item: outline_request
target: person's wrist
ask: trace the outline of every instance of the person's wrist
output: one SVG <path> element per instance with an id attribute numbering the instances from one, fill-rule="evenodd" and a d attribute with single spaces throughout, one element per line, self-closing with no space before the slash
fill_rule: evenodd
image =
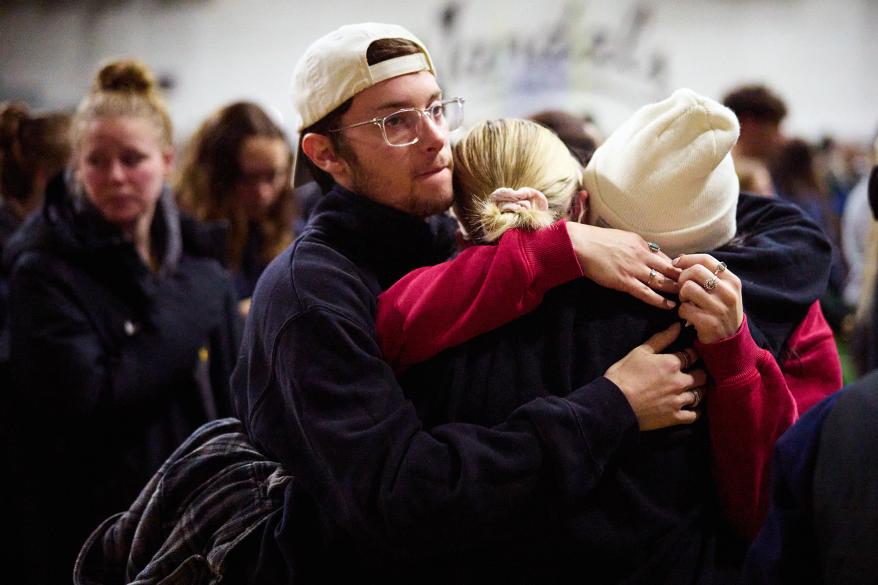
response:
<path id="1" fill-rule="evenodd" d="M 574 222 L 568 221 L 564 223 L 574 251 L 584 274 L 587 274 L 592 259 L 593 249 L 593 241 L 588 235 L 590 226 Z"/>
<path id="2" fill-rule="evenodd" d="M 699 342 L 706 345 L 719 343 L 737 336 L 741 332 L 741 328 L 743 324 L 743 317 L 738 319 L 738 324 L 731 323 L 703 335 L 699 332 L 697 336 Z"/>

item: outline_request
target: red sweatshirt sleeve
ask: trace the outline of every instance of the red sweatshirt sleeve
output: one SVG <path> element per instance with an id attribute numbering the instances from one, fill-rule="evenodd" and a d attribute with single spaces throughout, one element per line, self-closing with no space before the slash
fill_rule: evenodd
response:
<path id="1" fill-rule="evenodd" d="M 841 370 L 831 331 L 815 301 L 806 317 L 793 333 L 788 344 L 791 357 L 782 369 L 771 354 L 757 346 L 750 335 L 746 319 L 737 333 L 731 337 L 712 344 L 695 344 L 715 382 L 707 403 L 714 471 L 720 502 L 727 518 L 739 532 L 753 539 L 763 523 L 768 507 L 770 459 L 776 439 L 798 419 L 799 415 L 819 399 L 841 388 Z"/>
<path id="2" fill-rule="evenodd" d="M 815 301 L 801 323 L 791 336 L 783 366 L 784 375 L 797 403 L 799 414 L 803 414 L 813 406 L 842 387 L 843 381 L 841 365 L 833 333 L 823 314 L 819 301 Z"/>
<path id="3" fill-rule="evenodd" d="M 496 246 L 474 246 L 465 250 L 452 260 L 434 266 L 422 268 L 409 273 L 379 296 L 376 321 L 377 333 L 385 358 L 397 372 L 412 364 L 426 360 L 442 351 L 509 322 L 537 307 L 548 290 L 583 275 L 582 271 L 563 220 L 537 231 L 509 230 Z"/>

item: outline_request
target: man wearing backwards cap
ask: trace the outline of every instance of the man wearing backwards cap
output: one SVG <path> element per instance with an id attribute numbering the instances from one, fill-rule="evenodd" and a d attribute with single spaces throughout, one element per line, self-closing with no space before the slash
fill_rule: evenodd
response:
<path id="1" fill-rule="evenodd" d="M 299 580 L 337 582 L 343 579 L 421 580 L 463 582 L 496 573 L 490 543 L 510 538 L 522 518 L 534 512 L 535 495 L 548 489 L 553 497 L 580 499 L 618 447 L 639 434 L 635 394 L 649 391 L 673 376 L 648 365 L 651 354 L 628 366 L 647 373 L 627 392 L 604 377 L 563 397 L 545 397 L 523 405 L 491 429 L 469 424 L 440 424 L 425 432 L 419 416 L 438 412 L 431 401 L 442 396 L 422 396 L 417 410 L 403 394 L 375 339 L 374 318 L 377 294 L 411 269 L 447 259 L 452 239 L 442 240 L 423 217 L 446 209 L 453 199 L 448 134 L 458 123 L 463 100 L 442 98 L 429 54 L 419 40 L 400 26 L 369 23 L 343 27 L 315 42 L 298 63 L 294 77 L 295 98 L 302 120 L 299 158 L 326 190 L 301 238 L 266 269 L 255 292 L 239 359 L 232 381 L 236 409 L 254 443 L 271 458 L 282 463 L 295 479 L 285 491 L 283 507 L 244 546 L 254 582 Z M 533 258 L 544 271 L 574 259 L 567 239 L 565 261 Z M 665 407 L 655 426 L 676 423 L 680 407 Z M 582 274 L 578 266 L 563 273 L 561 282 Z M 660 392 L 680 394 L 677 378 Z M 659 258 L 637 237 L 646 258 Z M 566 247 L 553 229 L 555 249 Z M 439 556 L 454 563 L 427 562 Z"/>

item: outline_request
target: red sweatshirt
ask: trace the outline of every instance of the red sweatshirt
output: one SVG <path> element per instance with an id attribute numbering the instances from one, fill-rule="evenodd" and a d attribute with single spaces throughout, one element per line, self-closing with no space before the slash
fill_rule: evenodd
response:
<path id="1" fill-rule="evenodd" d="M 767 508 L 770 457 L 775 440 L 810 406 L 842 386 L 840 363 L 831 331 L 816 301 L 788 341 L 789 356 L 782 369 L 772 355 L 755 344 L 745 322 L 734 336 L 712 344 L 695 344 L 715 382 L 707 403 L 715 475 L 720 500 L 726 516 L 737 530 L 752 538 L 760 527 Z M 379 296 L 376 330 L 385 356 L 397 372 L 513 320 L 538 306 L 547 290 L 583 275 L 563 221 L 536 232 L 512 230 L 504 234 L 497 246 L 474 246 L 464 251 L 453 260 L 411 272 Z"/>
<path id="2" fill-rule="evenodd" d="M 822 313 L 819 302 L 815 301 L 788 341 L 788 356 L 781 368 L 771 353 L 757 346 L 750 334 L 746 320 L 734 336 L 709 344 L 695 342 L 695 346 L 713 379 L 714 385 L 710 392 L 707 406 L 714 473 L 720 500 L 727 518 L 737 530 L 751 538 L 755 537 L 765 518 L 769 500 L 770 459 L 776 439 L 809 408 L 842 386 L 842 371 L 832 332 Z"/>

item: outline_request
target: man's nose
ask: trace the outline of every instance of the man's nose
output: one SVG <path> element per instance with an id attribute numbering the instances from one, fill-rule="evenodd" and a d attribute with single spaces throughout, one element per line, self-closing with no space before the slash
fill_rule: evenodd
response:
<path id="1" fill-rule="evenodd" d="M 419 142 L 428 150 L 438 150 L 444 147 L 448 140 L 449 133 L 443 119 L 437 122 L 429 115 L 422 116 Z"/>

